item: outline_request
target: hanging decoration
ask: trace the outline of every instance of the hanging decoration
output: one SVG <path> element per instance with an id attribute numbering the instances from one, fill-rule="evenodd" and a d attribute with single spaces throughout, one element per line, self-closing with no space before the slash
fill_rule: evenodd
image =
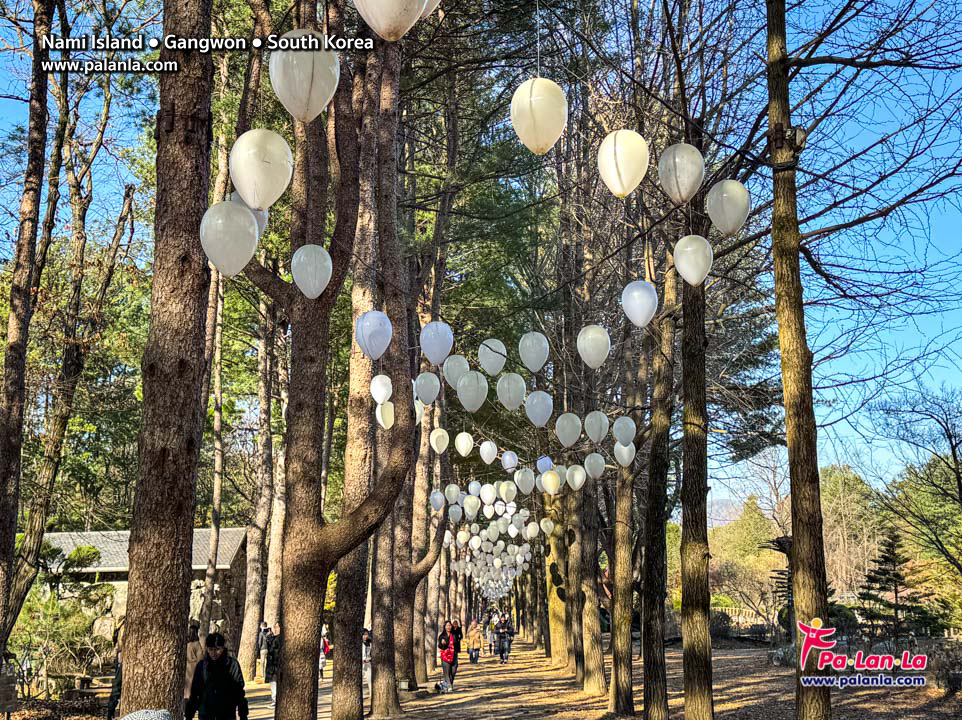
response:
<path id="1" fill-rule="evenodd" d="M 258 231 L 257 233 L 258 241 L 263 234 L 268 223 L 269 213 L 268 209 L 259 210 L 255 210 L 249 207 L 237 191 L 231 192 L 230 201 L 242 205 L 250 210 L 254 216 L 257 223 Z"/>
<path id="2" fill-rule="evenodd" d="M 437 512 L 441 511 L 445 504 L 445 498 L 442 492 L 435 490 L 430 494 L 430 503 L 433 510 Z"/>
<path id="3" fill-rule="evenodd" d="M 382 38 L 390 42 L 396 42 L 404 36 L 423 15 L 429 0 L 353 0 L 354 5 L 368 26 Z"/>
<path id="4" fill-rule="evenodd" d="M 646 281 L 637 280 L 632 282 L 625 286 L 622 293 L 622 305 L 624 313 L 635 326 L 642 328 L 646 327 L 654 316 L 658 306 L 658 296 L 654 285 Z"/>
<path id="5" fill-rule="evenodd" d="M 254 214 L 244 205 L 228 201 L 223 201 L 210 206 L 204 214 L 200 227 L 200 236 L 202 248 L 210 261 L 224 277 L 233 277 L 242 271 L 253 257 L 256 250 L 258 237 L 258 225 Z"/>
<path id="6" fill-rule="evenodd" d="M 584 363 L 593 369 L 599 368 L 608 357 L 610 350 L 610 338 L 606 329 L 599 325 L 594 324 L 585 326 L 580 332 L 577 339 L 577 350 Z"/>
<path id="7" fill-rule="evenodd" d="M 452 523 L 457 524 L 462 519 L 463 513 L 461 506 L 457 505 L 450 505 L 448 509 L 448 514 L 449 518 Z"/>
<path id="8" fill-rule="evenodd" d="M 421 349 L 423 353 L 433 365 L 441 365 L 450 353 L 454 342 L 454 338 L 451 329 L 446 323 L 439 321 L 434 321 L 426 324 L 422 329 L 419 336 Z"/>
<path id="9" fill-rule="evenodd" d="M 487 440 L 482 442 L 480 446 L 479 453 L 482 460 L 487 464 L 491 464 L 497 456 L 497 446 L 494 442 Z"/>
<path id="10" fill-rule="evenodd" d="M 460 432 L 455 438 L 455 448 L 462 457 L 467 457 L 473 449 L 473 439 L 472 435 L 466 432 Z M 469 492 L 471 492 L 471 485 L 477 484 L 474 481 L 469 487 Z M 470 494 L 478 494 L 473 492 Z"/>
<path id="11" fill-rule="evenodd" d="M 531 373 L 538 373 L 544 366 L 547 360 L 550 348 L 547 337 L 539 332 L 534 331 L 526 333 L 522 336 L 519 342 L 519 354 L 523 364 Z"/>
<path id="12" fill-rule="evenodd" d="M 659 182 L 663 190 L 676 205 L 681 205 L 692 199 L 701 186 L 704 176 L 704 160 L 699 150 L 690 144 L 680 143 L 666 147 L 660 158 L 658 166 Z"/>
<path id="13" fill-rule="evenodd" d="M 234 187 L 249 207 L 258 210 L 265 210 L 278 200 L 285 191 L 291 179 L 293 170 L 293 157 L 288 143 L 278 134 L 269 130 L 260 128 L 249 130 L 236 139 L 229 156 L 229 174 Z"/>
<path id="14" fill-rule="evenodd" d="M 393 385 L 390 377 L 384 374 L 378 374 L 372 378 L 370 385 L 370 391 L 373 398 L 378 405 L 383 404 L 389 401 L 393 393 Z"/>
<path id="15" fill-rule="evenodd" d="M 327 287 L 331 277 L 333 269 L 332 260 L 327 250 L 322 246 L 314 244 L 308 244 L 302 246 L 295 251 L 291 260 L 291 269 L 294 282 L 304 295 L 309 299 L 315 299 L 321 295 Z"/>
<path id="16" fill-rule="evenodd" d="M 542 485 L 546 493 L 552 496 L 556 495 L 560 491 L 562 482 L 560 475 L 554 470 L 549 470 L 541 475 L 541 479 Z"/>
<path id="17" fill-rule="evenodd" d="M 553 402 L 552 397 L 543 391 L 534 391 L 525 398 L 525 411 L 526 415 L 532 424 L 536 427 L 545 427 L 552 413 L 553 407 Z"/>
<path id="18" fill-rule="evenodd" d="M 585 459 L 584 464 L 584 468 L 589 477 L 593 479 L 598 479 L 603 475 L 605 468 L 605 461 L 603 456 L 598 453 L 590 453 Z"/>
<path id="19" fill-rule="evenodd" d="M 280 102 L 295 119 L 305 123 L 312 121 L 326 109 L 337 89 L 339 78 L 339 61 L 335 52 L 323 48 L 324 38 L 319 32 L 303 28 L 289 31 L 282 36 L 282 40 L 312 35 L 318 39 L 321 49 L 315 50 L 275 50 L 270 53 L 269 74 L 271 85 Z"/>
<path id="20" fill-rule="evenodd" d="M 554 467 L 554 464 L 550 457 L 542 456 L 537 460 L 536 465 L 539 473 L 543 473 L 546 472 Z"/>
<path id="21" fill-rule="evenodd" d="M 460 489 L 455 483 L 450 483 L 444 489 L 444 495 L 449 504 L 456 504 L 460 498 Z"/>
<path id="22" fill-rule="evenodd" d="M 622 416 L 615 420 L 612 430 L 614 436 L 617 442 L 623 445 L 627 445 L 633 441 L 637 430 L 634 420 L 627 416 Z"/>
<path id="23" fill-rule="evenodd" d="M 479 364 L 488 375 L 493 377 L 500 373 L 504 366 L 506 361 L 506 348 L 503 342 L 494 338 L 489 338 L 481 343 L 478 353 Z"/>
<path id="24" fill-rule="evenodd" d="M 649 155 L 648 144 L 641 135 L 629 129 L 621 129 L 608 134 L 600 146 L 597 158 L 599 173 L 608 188 L 616 197 L 625 198 L 638 187 L 646 175 L 649 163 Z"/>
<path id="25" fill-rule="evenodd" d="M 693 286 L 698 286 L 702 284 L 710 272 L 713 264 L 713 250 L 705 238 L 699 235 L 687 235 L 679 240 L 675 245 L 673 253 L 675 265 L 678 272 L 686 282 Z"/>
<path id="26" fill-rule="evenodd" d="M 517 495 L 518 487 L 511 481 L 509 480 L 502 483 L 499 489 L 499 494 L 505 503 L 512 503 Z"/>
<path id="27" fill-rule="evenodd" d="M 449 443 L 449 436 L 446 430 L 442 428 L 436 428 L 430 433 L 429 440 L 432 449 L 438 454 L 443 454 L 446 450 Z"/>
<path id="28" fill-rule="evenodd" d="M 579 465 L 572 465 L 567 470 L 566 477 L 566 481 L 568 485 L 572 490 L 577 492 L 581 489 L 586 481 L 587 475 L 585 469 Z"/>
<path id="29" fill-rule="evenodd" d="M 425 406 L 419 400 L 415 398 L 414 400 L 415 414 L 415 424 L 420 424 L 423 418 Z"/>
<path id="30" fill-rule="evenodd" d="M 535 486 L 535 479 L 533 471 L 529 468 L 522 468 L 515 473 L 514 477 L 514 481 L 518 488 L 526 495 L 530 494 L 533 490 Z"/>
<path id="31" fill-rule="evenodd" d="M 390 430 L 393 426 L 395 422 L 395 414 L 394 403 L 387 401 L 377 405 L 375 411 L 376 420 L 380 426 L 386 430 Z"/>
<path id="32" fill-rule="evenodd" d="M 518 462 L 518 455 L 512 451 L 505 451 L 502 455 L 502 460 L 501 460 L 503 469 L 508 472 L 513 472 L 517 466 Z"/>
<path id="33" fill-rule="evenodd" d="M 440 3 L 440 0 L 427 0 L 425 7 L 420 16 L 420 19 L 424 19 L 428 17 L 436 10 Z"/>
<path id="34" fill-rule="evenodd" d="M 358 318 L 355 325 L 355 338 L 358 345 L 364 354 L 372 360 L 377 361 L 386 350 L 393 336 L 393 328 L 390 320 L 386 314 L 380 311 L 374 310 L 363 313 Z"/>
<path id="35" fill-rule="evenodd" d="M 496 392 L 500 403 L 508 410 L 513 412 L 521 406 L 525 399 L 526 387 L 525 382 L 521 375 L 514 373 L 506 373 L 499 378 L 496 387 Z"/>
<path id="36" fill-rule="evenodd" d="M 461 377 L 470 370 L 468 362 L 464 356 L 460 355 L 449 355 L 444 361 L 442 367 L 442 373 L 445 380 L 453 390 L 457 390 L 457 384 Z"/>
<path id="37" fill-rule="evenodd" d="M 457 389 L 457 393 L 459 400 L 464 408 L 470 413 L 476 412 L 483 404 L 487 396 L 488 388 L 487 380 L 480 372 L 474 371 L 469 371 L 463 375 L 459 380 Z"/>
<path id="38" fill-rule="evenodd" d="M 588 413 L 585 418 L 584 425 L 585 431 L 591 441 L 597 444 L 601 443 L 607 435 L 609 428 L 609 420 L 606 414 L 600 411 L 596 410 Z"/>
<path id="39" fill-rule="evenodd" d="M 739 231 L 746 221 L 751 209 L 751 200 L 747 188 L 739 181 L 727 179 L 714 184 L 706 195 L 705 206 L 708 215 L 715 227 L 724 235 L 734 235 Z"/>
<path id="40" fill-rule="evenodd" d="M 561 87 L 549 79 L 538 77 L 529 79 L 520 85 L 513 95 L 510 110 L 510 119 L 516 133 L 523 144 L 536 155 L 544 155 L 551 149 L 564 132 L 567 120 L 567 100 Z"/>
<path id="41" fill-rule="evenodd" d="M 553 532 L 555 525 L 553 521 L 549 518 L 543 518 L 539 523 L 541 530 L 545 535 L 546 537 L 550 537 Z"/>
<path id="42" fill-rule="evenodd" d="M 440 382 L 437 376 L 431 372 L 424 372 L 419 374 L 415 381 L 414 387 L 417 398 L 425 405 L 429 405 L 433 403 L 439 394 L 440 388 Z"/>
<path id="43" fill-rule="evenodd" d="M 564 447 L 570 447 L 576 443 L 580 438 L 582 429 L 582 424 L 580 419 L 576 414 L 568 412 L 559 416 L 555 423 L 555 434 Z"/>
<path id="44" fill-rule="evenodd" d="M 492 506 L 497 499 L 497 491 L 493 484 L 487 483 L 482 486 L 480 493 L 480 497 L 485 506 Z"/>
<path id="45" fill-rule="evenodd" d="M 469 483 L 468 488 L 468 493 L 473 496 L 479 496 L 481 488 L 481 483 L 475 480 L 474 480 Z M 466 434 L 465 432 L 461 434 Z"/>
<path id="46" fill-rule="evenodd" d="M 617 442 L 614 447 L 614 455 L 619 464 L 623 467 L 628 467 L 634 459 L 636 452 L 633 442 L 629 442 L 628 444 L 624 444 Z"/>

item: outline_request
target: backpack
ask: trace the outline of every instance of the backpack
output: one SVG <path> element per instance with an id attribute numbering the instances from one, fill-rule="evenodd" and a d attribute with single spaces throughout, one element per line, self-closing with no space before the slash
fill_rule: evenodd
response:
<path id="1" fill-rule="evenodd" d="M 449 639 L 447 635 L 442 635 L 438 641 L 438 648 L 442 650 L 447 649 L 449 644 Z"/>

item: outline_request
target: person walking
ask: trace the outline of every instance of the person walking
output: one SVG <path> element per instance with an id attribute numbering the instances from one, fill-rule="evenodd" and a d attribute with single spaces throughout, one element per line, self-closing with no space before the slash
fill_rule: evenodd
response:
<path id="1" fill-rule="evenodd" d="M 279 675 L 282 649 L 281 625 L 276 622 L 268 639 L 264 675 L 264 679 L 270 686 L 272 700 L 270 706 L 276 707 L 277 685 Z"/>
<path id="2" fill-rule="evenodd" d="M 491 614 L 488 624 L 487 630 L 489 653 L 489 655 L 495 655 L 495 648 L 497 640 L 497 634 L 496 630 L 498 621 L 497 612 Z"/>
<path id="3" fill-rule="evenodd" d="M 470 664 L 477 664 L 483 643 L 482 630 L 476 619 L 473 619 L 467 633 L 467 649 L 469 657 Z"/>
<path id="4" fill-rule="evenodd" d="M 372 685 L 371 643 L 372 643 L 370 631 L 365 628 L 362 634 L 362 661 L 363 675 L 368 691 L 369 696 L 373 694 Z"/>
<path id="5" fill-rule="evenodd" d="M 244 690 L 244 678 L 237 660 L 227 653 L 225 637 L 219 633 L 212 633 L 206 637 L 206 656 L 196 667 L 185 714 L 187 720 L 193 720 L 196 713 L 200 720 L 248 720 L 249 710 L 248 703 Z"/>
<path id="6" fill-rule="evenodd" d="M 319 661 L 320 678 L 323 679 L 324 675 L 324 671 L 327 663 L 327 658 L 330 652 L 330 643 L 329 643 L 326 630 L 322 630 L 322 646 Z"/>
<path id="7" fill-rule="evenodd" d="M 459 663 L 459 657 L 464 634 L 459 619 L 455 618 L 452 622 L 452 636 L 454 639 L 454 656 L 451 671 L 451 681 L 453 686 L 454 680 L 458 671 Z"/>
<path id="8" fill-rule="evenodd" d="M 267 655 L 269 638 L 272 632 L 266 621 L 261 621 L 257 637 L 257 644 L 259 671 L 255 667 L 255 676 L 265 677 L 266 673 L 266 659 Z"/>
<path id="9" fill-rule="evenodd" d="M 454 689 L 453 684 L 452 665 L 455 655 L 454 648 L 455 642 L 455 638 L 452 632 L 453 627 L 451 621 L 446 621 L 440 634 L 437 641 L 437 646 L 440 651 L 440 658 L 442 666 L 443 680 L 435 686 L 437 692 L 452 692 Z"/>
<path id="10" fill-rule="evenodd" d="M 506 614 L 502 614 L 500 620 L 497 624 L 495 630 L 500 660 L 500 664 L 507 664 L 512 640 L 515 632 L 510 620 Z"/>
<path id="11" fill-rule="evenodd" d="M 187 658 L 185 672 L 184 703 L 186 709 L 186 703 L 189 699 L 194 675 L 197 665 L 203 660 L 205 652 L 199 640 L 199 627 L 192 623 L 189 628 L 188 633 Z"/>

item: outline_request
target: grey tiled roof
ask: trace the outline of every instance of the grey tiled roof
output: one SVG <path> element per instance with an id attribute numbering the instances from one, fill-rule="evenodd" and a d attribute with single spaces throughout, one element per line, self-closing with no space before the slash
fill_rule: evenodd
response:
<path id="1" fill-rule="evenodd" d="M 76 547 L 93 546 L 101 552 L 99 562 L 87 569 L 92 572 L 125 572 L 129 569 L 128 550 L 130 531 L 93 531 L 89 532 L 60 532 L 46 533 L 44 539 L 68 556 Z M 227 570 L 246 538 L 246 528 L 221 528 L 218 548 L 217 569 Z M 194 529 L 192 555 L 192 570 L 202 570 L 206 569 L 210 539 L 210 529 Z"/>

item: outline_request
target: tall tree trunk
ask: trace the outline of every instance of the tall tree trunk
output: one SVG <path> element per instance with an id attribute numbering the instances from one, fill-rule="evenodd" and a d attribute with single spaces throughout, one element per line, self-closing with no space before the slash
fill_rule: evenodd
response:
<path id="1" fill-rule="evenodd" d="M 27 139 L 27 156 L 16 243 L 10 280 L 10 294 L 3 377 L 3 394 L 0 400 L 0 481 L 3 506 L 0 515 L 0 617 L 7 625 L 11 613 L 9 598 L 14 577 L 15 547 L 19 502 L 24 413 L 26 393 L 26 362 L 29 328 L 33 307 L 32 288 L 47 136 L 48 111 L 47 106 L 48 75 L 43 65 L 49 58 L 49 52 L 40 40 L 50 34 L 54 3 L 50 0 L 37 0 L 33 3 L 34 19 L 31 41 L 33 49 Z M 7 649 L 5 637 L 0 651 Z"/>
<path id="2" fill-rule="evenodd" d="M 223 424 L 223 393 L 222 370 L 224 291 L 223 278 L 216 271 L 211 283 L 216 285 L 216 301 L 212 372 L 214 404 L 213 425 L 213 463 L 210 540 L 199 626 L 199 633 L 203 640 L 210 631 L 214 596 L 217 577 L 217 558 L 219 550 L 221 511 L 224 469 Z"/>
<path id="3" fill-rule="evenodd" d="M 285 443 L 286 431 L 282 428 L 277 440 L 279 446 L 275 454 L 274 487 L 271 516 L 267 582 L 264 609 L 264 618 L 270 627 L 280 621 L 283 547 L 286 513 L 286 450 Z M 280 333 L 277 332 L 275 384 L 280 402 L 280 416 L 285 418 L 288 401 L 287 343 L 286 330 L 283 325 Z"/>
<path id="4" fill-rule="evenodd" d="M 427 579 L 426 598 L 426 606 L 423 643 L 423 658 L 425 665 L 424 679 L 418 681 L 423 684 L 427 684 L 429 675 L 438 668 L 437 659 L 436 639 L 439 633 L 440 595 L 441 572 L 443 561 L 443 555 L 432 568 Z"/>
<path id="5" fill-rule="evenodd" d="M 274 371 L 275 323 L 273 308 L 262 295 L 259 305 L 260 328 L 258 350 L 258 416 L 257 455 L 259 490 L 255 505 L 253 517 L 246 534 L 246 577 L 245 610 L 237 657 L 244 677 L 252 678 L 256 672 L 257 640 L 264 607 L 266 552 L 265 543 L 273 496 L 273 442 L 271 422 L 272 412 L 272 384 Z"/>
<path id="6" fill-rule="evenodd" d="M 583 550 L 584 566 L 582 585 L 584 596 L 582 604 L 582 612 L 584 631 L 584 652 L 585 674 L 583 689 L 586 694 L 597 696 L 607 695 L 607 685 L 604 666 L 604 650 L 602 646 L 598 590 L 598 538 L 599 512 L 597 492 L 597 480 L 590 478 L 582 489 L 584 526 L 583 537 L 584 546 Z"/>
<path id="7" fill-rule="evenodd" d="M 808 623 L 815 617 L 826 619 L 828 611 L 827 586 L 822 526 L 817 449 L 817 429 L 813 403 L 812 368 L 813 356 L 807 344 L 799 254 L 801 242 L 798 217 L 795 169 L 799 154 L 788 136 L 791 126 L 788 58 L 786 40 L 786 3 L 782 0 L 766 0 L 770 142 L 773 170 L 772 244 L 775 280 L 775 304 L 778 327 L 791 493 L 793 597 L 796 621 Z M 796 718 L 807 720 L 826 720 L 831 717 L 830 688 L 803 687 L 799 678 L 804 674 L 817 674 L 815 653 L 811 653 L 807 667 L 796 663 Z M 798 628 L 793 629 L 799 660 L 802 644 Z"/>
<path id="8" fill-rule="evenodd" d="M 371 718 L 387 718 L 400 717 L 402 713 L 398 694 L 395 667 L 394 606 L 394 520 L 389 514 L 375 534 L 372 546 L 372 636 L 378 640 L 372 644 L 372 691 Z"/>
<path id="9" fill-rule="evenodd" d="M 676 284 L 674 263 L 669 249 L 666 253 L 663 289 L 663 305 L 667 310 L 657 322 L 655 351 L 652 365 L 653 379 L 651 426 L 651 442 L 648 477 L 649 486 L 646 512 L 643 575 L 644 598 L 643 603 L 644 717 L 648 720 L 668 720 L 667 686 L 664 647 L 664 635 L 666 584 L 666 559 L 667 485 L 670 466 L 669 437 L 673 406 L 674 316 L 671 310 L 676 302 Z"/>
<path id="10" fill-rule="evenodd" d="M 206 407 L 204 341 L 210 274 L 199 240 L 199 226 L 207 205 L 210 169 L 212 65 L 210 54 L 161 49 L 160 61 L 178 60 L 180 73 L 160 75 L 157 134 L 154 252 L 150 327 L 142 364 L 143 400 L 139 447 L 139 477 L 135 496 L 129 550 L 129 577 L 121 715 L 144 709 L 167 708 L 175 720 L 182 717 L 195 484 Z M 164 3 L 164 36 L 206 37 L 210 36 L 210 0 L 186 0 Z"/>
<path id="11" fill-rule="evenodd" d="M 364 623 L 367 592 L 368 543 L 361 543 L 338 562 L 334 630 L 334 637 L 340 648 L 334 655 L 332 698 L 332 720 L 356 720 L 364 715 L 362 687 L 363 681 L 360 640 Z M 378 48 L 368 59 L 365 78 L 361 134 L 362 142 L 359 160 L 359 204 L 353 268 L 352 303 L 352 328 L 360 315 L 376 308 L 377 277 L 376 140 L 384 46 L 379 43 Z M 363 354 L 356 343 L 351 344 L 347 417 L 349 441 L 346 448 L 342 515 L 346 515 L 360 506 L 368 494 L 370 482 L 375 470 L 375 421 L 370 399 L 370 383 L 375 374 L 374 362 Z"/>
<path id="12" fill-rule="evenodd" d="M 547 551 L 545 557 L 545 578 L 552 664 L 552 668 L 566 668 L 568 661 L 568 635 L 565 620 L 566 599 L 565 594 L 566 548 L 563 535 L 561 531 L 560 500 L 552 500 L 550 496 L 544 495 L 545 516 L 550 517 L 557 527 L 547 539 Z"/>

